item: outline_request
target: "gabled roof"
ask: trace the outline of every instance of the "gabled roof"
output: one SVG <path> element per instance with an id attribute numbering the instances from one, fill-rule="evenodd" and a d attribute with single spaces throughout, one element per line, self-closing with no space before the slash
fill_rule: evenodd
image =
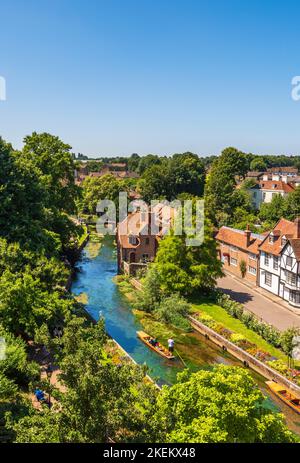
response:
<path id="1" fill-rule="evenodd" d="M 264 238 L 264 236 L 262 235 L 251 233 L 250 238 L 248 245 L 247 244 L 247 239 L 246 232 L 241 230 L 224 226 L 221 227 L 216 236 L 216 239 L 225 243 L 232 246 L 235 246 L 250 253 L 257 254 L 258 256 L 259 252 L 258 247 Z"/>
<path id="2" fill-rule="evenodd" d="M 269 232 L 260 246 L 259 245 L 259 250 L 268 253 L 275 255 L 279 255 L 283 249 L 281 241 L 281 238 L 284 237 L 290 241 L 300 241 L 296 234 L 297 231 L 295 223 L 288 220 L 282 218 L 275 226 L 272 231 L 274 236 L 274 243 L 270 243 L 269 240 L 270 233 Z M 294 242 L 294 246 L 298 247 L 298 244 Z"/>

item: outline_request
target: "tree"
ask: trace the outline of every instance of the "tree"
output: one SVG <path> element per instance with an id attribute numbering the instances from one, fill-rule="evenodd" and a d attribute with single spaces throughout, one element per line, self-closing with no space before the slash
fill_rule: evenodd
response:
<path id="1" fill-rule="evenodd" d="M 157 399 L 156 408 L 153 418 L 153 432 L 156 442 L 213 443 L 230 442 L 240 443 L 295 442 L 299 439 L 285 427 L 282 415 L 276 414 L 264 407 L 264 397 L 247 370 L 236 367 L 221 366 L 216 367 L 211 371 L 201 371 L 191 374 L 187 371 L 179 374 L 177 383 L 171 387 L 164 386 Z"/>
<path id="2" fill-rule="evenodd" d="M 161 166 L 154 165 L 146 169 L 142 177 L 137 184 L 137 188 L 140 193 L 145 201 L 150 204 L 152 200 L 166 199 L 170 198 L 171 187 L 168 176 L 168 168 L 165 164 Z"/>
<path id="3" fill-rule="evenodd" d="M 269 203 L 262 203 L 260 209 L 259 214 L 259 218 L 262 220 L 274 225 L 280 218 L 284 216 L 284 212 L 286 208 L 286 206 L 285 199 L 279 194 L 275 194 L 272 198 L 271 202 Z"/>
<path id="4" fill-rule="evenodd" d="M 195 196 L 202 196 L 204 191 L 204 186 L 205 174 L 204 165 L 197 155 L 189 152 L 181 154 L 174 154 L 169 164 L 169 175 L 170 183 L 172 188 L 171 199 L 174 199 L 182 193 L 188 193 Z"/>
<path id="5" fill-rule="evenodd" d="M 210 173 L 207 177 L 205 191 L 205 205 L 207 214 L 214 224 L 219 225 L 228 223 L 236 206 L 237 200 L 240 204 L 240 193 L 235 190 L 237 182 L 236 179 L 244 177 L 248 169 L 248 162 L 246 156 L 235 148 L 227 148 L 221 152 L 221 156 L 213 162 Z"/>
<path id="6" fill-rule="evenodd" d="M 300 186 L 299 186 L 285 198 L 285 200 L 283 208 L 283 216 L 289 220 L 293 221 L 295 218 L 300 217 Z"/>
<path id="7" fill-rule="evenodd" d="M 96 214 L 96 207 L 99 201 L 106 199 L 114 201 L 117 206 L 118 203 L 119 193 L 123 191 L 127 191 L 123 183 L 119 181 L 111 174 L 106 174 L 100 177 L 87 177 L 84 181 L 82 185 L 83 190 L 82 197 L 82 202 L 83 210 L 92 214 Z"/>
<path id="8" fill-rule="evenodd" d="M 50 207 L 55 207 L 70 213 L 74 212 L 75 208 L 75 199 L 77 192 L 77 188 L 74 181 L 75 163 L 72 156 L 71 150 L 71 146 L 63 142 L 57 137 L 47 133 L 40 134 L 33 132 L 31 136 L 24 137 L 24 145 L 23 152 L 25 159 L 30 161 L 41 171 L 41 181 L 45 187 L 47 203 Z"/>
<path id="9" fill-rule="evenodd" d="M 265 172 L 267 168 L 267 165 L 263 158 L 257 157 L 253 159 L 250 164 L 250 170 L 252 171 Z"/>
<path id="10" fill-rule="evenodd" d="M 65 329 L 62 341 L 63 348 L 59 357 L 59 365 L 62 372 L 60 382 L 67 388 L 63 394 L 56 390 L 56 395 L 59 400 L 59 407 L 53 406 L 52 410 L 26 417 L 12 425 L 16 433 L 16 442 L 92 442 L 96 443 L 107 442 L 109 436 L 115 441 L 145 441 L 150 420 L 148 414 L 154 405 L 158 391 L 154 385 L 145 380 L 143 369 L 133 364 L 115 364 L 107 354 L 104 348 L 107 338 L 105 333 L 103 319 L 96 325 L 86 325 L 85 321 L 78 318 L 73 318 Z M 40 425 L 43 429 L 42 433 L 34 434 Z"/>
<path id="11" fill-rule="evenodd" d="M 162 158 L 159 157 L 159 156 L 151 154 L 149 154 L 140 158 L 139 157 L 139 162 L 138 164 L 137 171 L 139 174 L 143 174 L 146 170 L 153 166 L 158 166 L 162 164 Z M 137 159 L 135 156 L 135 160 Z"/>
<path id="12" fill-rule="evenodd" d="M 300 334 L 300 329 L 295 327 L 294 327 L 287 329 L 281 336 L 281 347 L 288 357 L 288 362 L 289 366 L 290 366 L 294 348 L 298 346 L 299 342 L 298 338 Z"/>
<path id="13" fill-rule="evenodd" d="M 217 256 L 217 246 L 213 236 L 211 225 L 207 219 L 204 225 L 204 240 L 202 244 L 198 246 L 187 246 L 185 233 L 180 236 L 175 236 L 173 231 L 160 242 L 154 265 L 158 273 L 158 279 L 160 283 L 160 287 L 163 294 L 169 295 L 175 292 L 184 295 L 188 295 L 202 291 L 206 292 L 212 289 L 216 283 L 216 279 L 222 275 L 221 264 Z"/>

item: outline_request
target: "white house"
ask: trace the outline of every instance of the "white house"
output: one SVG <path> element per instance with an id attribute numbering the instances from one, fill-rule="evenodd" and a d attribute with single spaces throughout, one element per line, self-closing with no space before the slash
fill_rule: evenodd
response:
<path id="1" fill-rule="evenodd" d="M 269 175 L 265 174 L 262 180 L 258 181 L 254 186 L 248 189 L 248 191 L 252 198 L 253 204 L 257 210 L 262 203 L 267 203 L 271 202 L 273 197 L 278 194 L 285 196 L 294 191 L 295 187 L 289 182 L 287 177 L 281 177 L 281 181 L 279 175 L 273 175 L 272 180 L 268 180 L 268 176 Z"/>
<path id="2" fill-rule="evenodd" d="M 300 217 L 293 222 L 289 221 L 285 219 L 281 219 L 270 233 L 266 235 L 259 247 L 260 257 L 259 280 L 259 286 L 278 296 L 287 301 L 292 305 L 300 308 Z"/>

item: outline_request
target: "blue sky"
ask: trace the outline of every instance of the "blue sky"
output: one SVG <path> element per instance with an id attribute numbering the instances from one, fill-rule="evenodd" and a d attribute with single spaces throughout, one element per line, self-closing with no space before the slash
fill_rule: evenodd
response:
<path id="1" fill-rule="evenodd" d="M 225 146 L 235 146 L 248 152 L 263 153 L 300 153 L 300 103 L 291 99 L 291 78 L 300 74 L 300 3 L 296 1 L 259 0 L 97 0 L 2 0 L 0 7 L 1 18 L 0 37 L 0 76 L 5 77 L 7 85 L 7 100 L 0 103 L 0 134 L 17 148 L 21 147 L 23 137 L 33 131 L 45 131 L 58 135 L 72 146 L 74 151 L 96 156 L 157 153 L 166 155 L 189 150 L 203 155 L 218 154 Z"/>

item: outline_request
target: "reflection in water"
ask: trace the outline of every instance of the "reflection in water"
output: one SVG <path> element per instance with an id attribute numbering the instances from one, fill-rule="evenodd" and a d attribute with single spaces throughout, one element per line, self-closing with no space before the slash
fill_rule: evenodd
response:
<path id="1" fill-rule="evenodd" d="M 166 383 L 171 384 L 175 382 L 177 374 L 183 367 L 180 361 L 174 363 L 164 359 L 153 352 L 137 339 L 136 332 L 143 328 L 131 311 L 129 303 L 123 296 L 112 279 L 117 273 L 116 252 L 111 238 L 105 238 L 102 245 L 95 247 L 92 243 L 88 244 L 83 252 L 82 260 L 78 264 L 78 272 L 72 286 L 72 292 L 77 296 L 84 293 L 87 304 L 87 310 L 94 319 L 98 320 L 102 314 L 105 318 L 106 328 L 108 333 L 126 350 L 137 363 L 141 364 L 146 363 L 149 369 L 149 374 L 160 384 Z M 200 334 L 194 333 L 199 343 L 199 360 L 203 368 L 210 368 L 217 363 L 240 365 L 240 363 L 227 354 L 225 354 L 213 344 L 205 340 Z M 262 377 L 254 373 L 252 374 L 267 397 L 266 405 L 273 410 L 280 409 L 285 414 L 289 427 L 300 434 L 300 418 L 288 407 L 275 397 L 270 398 L 269 392 L 266 388 Z"/>

